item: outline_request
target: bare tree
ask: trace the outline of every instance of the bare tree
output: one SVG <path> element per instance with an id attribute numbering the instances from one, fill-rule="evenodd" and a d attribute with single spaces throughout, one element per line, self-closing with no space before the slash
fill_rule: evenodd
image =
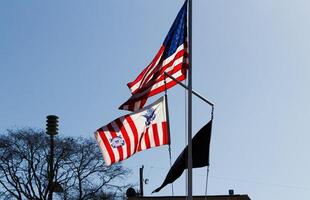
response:
<path id="1" fill-rule="evenodd" d="M 117 164 L 110 166 L 105 166 L 99 149 L 94 139 L 60 137 L 56 137 L 55 144 L 54 175 L 54 186 L 55 192 L 60 189 L 63 191 L 54 195 L 55 199 L 76 200 L 99 199 L 110 199 L 120 194 L 128 185 L 120 184 L 129 173 L 128 169 L 123 168 L 121 164 Z M 48 165 L 49 145 L 49 140 L 44 132 L 32 129 L 24 129 L 20 130 L 8 130 L 7 134 L 0 136 L 0 199 L 30 199 L 43 200 L 47 199 L 48 191 L 47 187 L 48 179 L 47 169 Z"/>

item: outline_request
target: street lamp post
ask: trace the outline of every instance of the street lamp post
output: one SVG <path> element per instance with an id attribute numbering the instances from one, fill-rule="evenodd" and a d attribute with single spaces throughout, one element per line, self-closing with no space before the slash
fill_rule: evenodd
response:
<path id="1" fill-rule="evenodd" d="M 54 171 L 53 167 L 54 163 L 54 136 L 58 134 L 58 117 L 55 115 L 50 115 L 48 116 L 47 117 L 47 123 L 46 132 L 49 136 L 50 134 L 50 151 L 48 161 L 48 200 L 52 200 L 53 198 L 53 193 L 54 189 L 53 187 Z"/>

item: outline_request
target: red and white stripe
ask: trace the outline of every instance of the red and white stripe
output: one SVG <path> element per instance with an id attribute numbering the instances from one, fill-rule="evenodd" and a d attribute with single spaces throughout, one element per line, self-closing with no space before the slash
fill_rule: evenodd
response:
<path id="1" fill-rule="evenodd" d="M 186 70 L 188 66 L 188 52 L 186 46 L 186 44 L 182 44 L 177 48 L 176 52 L 164 60 L 161 58 L 166 47 L 162 46 L 151 63 L 142 71 L 134 81 L 127 84 L 131 91 L 132 95 L 125 103 L 120 106 L 120 109 L 135 111 L 142 108 L 146 102 L 148 97 L 154 96 L 159 93 L 176 85 L 176 82 L 169 78 L 164 76 L 164 71 L 175 78 L 180 81 L 184 80 L 186 77 Z M 166 77 L 166 85 L 165 87 L 164 80 Z"/>
<path id="2" fill-rule="evenodd" d="M 95 132 L 95 136 L 98 144 L 103 154 L 104 159 L 106 164 L 110 165 L 128 158 L 134 154 L 140 151 L 154 147 L 169 144 L 169 135 L 168 131 L 164 97 L 162 97 L 154 103 L 137 112 L 127 115 L 121 117 L 100 128 Z M 144 116 L 149 108 L 155 109 L 155 118 L 148 127 L 145 123 L 146 119 Z M 125 144 L 114 148 L 111 142 L 112 139 L 117 137 L 120 136 Z"/>

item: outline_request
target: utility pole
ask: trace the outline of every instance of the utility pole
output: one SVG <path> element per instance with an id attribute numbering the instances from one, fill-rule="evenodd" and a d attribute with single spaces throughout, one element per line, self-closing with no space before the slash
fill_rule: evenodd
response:
<path id="1" fill-rule="evenodd" d="M 46 132 L 50 137 L 50 151 L 48 161 L 48 200 L 52 200 L 53 199 L 54 183 L 53 185 L 54 173 L 54 166 L 53 168 L 54 162 L 54 145 L 55 147 L 54 140 L 54 136 L 58 134 L 58 117 L 54 115 L 50 115 L 48 116 L 47 117 L 47 123 Z"/>
<path id="2" fill-rule="evenodd" d="M 144 181 L 143 180 L 143 171 L 144 167 L 142 164 L 142 166 L 139 170 L 140 185 L 140 196 L 143 196 L 144 195 L 143 186 Z"/>

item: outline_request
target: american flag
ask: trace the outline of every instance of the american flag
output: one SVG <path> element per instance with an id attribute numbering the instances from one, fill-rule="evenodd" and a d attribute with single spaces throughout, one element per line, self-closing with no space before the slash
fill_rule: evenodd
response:
<path id="1" fill-rule="evenodd" d="M 154 147 L 169 144 L 169 136 L 167 119 L 166 114 L 166 105 L 164 97 L 162 97 L 155 102 L 138 111 L 121 117 L 98 129 L 95 133 L 95 137 L 103 155 L 106 165 L 110 165 L 128 158 L 134 154 L 140 151 Z"/>
<path id="2" fill-rule="evenodd" d="M 148 98 L 157 94 L 176 85 L 176 84 L 172 79 L 165 77 L 164 72 L 168 73 L 170 75 L 180 81 L 184 80 L 186 77 L 186 70 L 188 66 L 188 62 L 187 35 L 187 1 L 186 1 L 179 12 L 168 33 L 161 47 L 156 55 L 152 61 L 138 76 L 135 80 L 127 84 L 132 94 L 132 96 L 124 103 L 118 108 L 120 109 L 134 111 L 143 108 Z M 166 78 L 166 84 L 165 86 L 164 79 Z"/>

